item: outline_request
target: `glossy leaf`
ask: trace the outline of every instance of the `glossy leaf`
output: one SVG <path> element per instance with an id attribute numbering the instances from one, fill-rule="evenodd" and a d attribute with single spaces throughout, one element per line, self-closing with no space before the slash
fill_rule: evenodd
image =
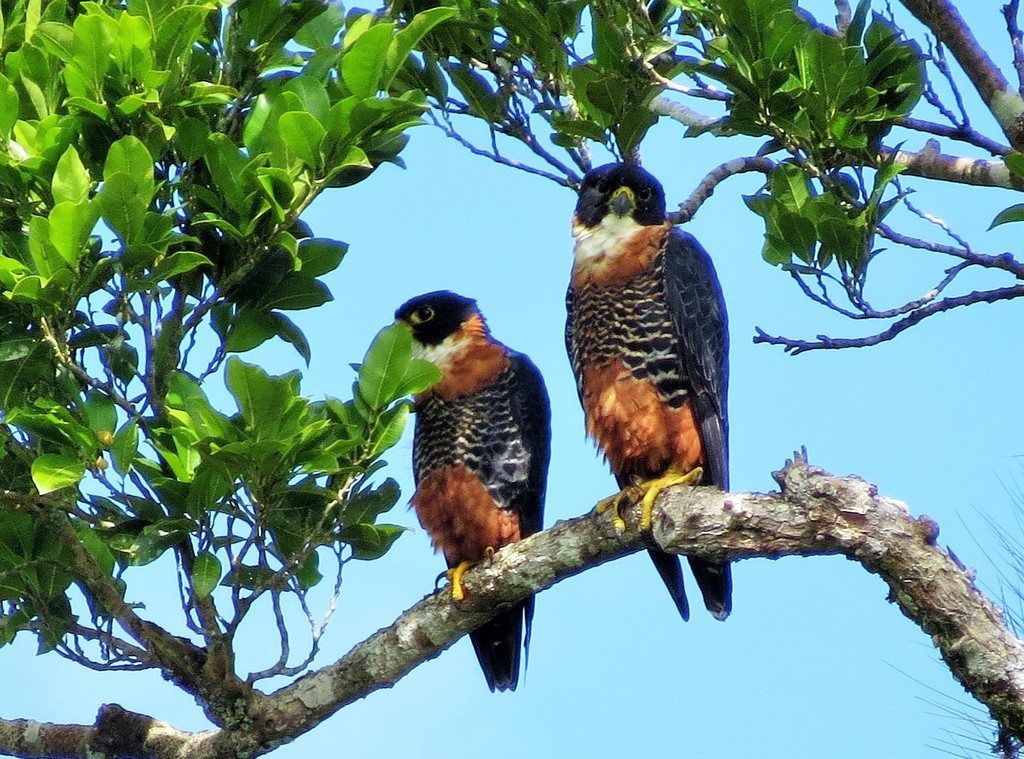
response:
<path id="1" fill-rule="evenodd" d="M 85 472 L 85 465 L 75 457 L 63 454 L 43 454 L 35 459 L 31 466 L 31 473 L 32 479 L 40 494 L 44 495 L 63 488 L 77 485 L 83 477 Z"/>
<path id="2" fill-rule="evenodd" d="M 373 340 L 360 367 L 358 385 L 360 397 L 373 409 L 383 409 L 396 398 L 412 355 L 412 333 L 407 325 L 399 322 L 381 330 Z"/>
<path id="3" fill-rule="evenodd" d="M 363 98 L 369 98 L 377 92 L 381 85 L 381 78 L 392 40 L 394 25 L 390 23 L 382 23 L 371 27 L 359 37 L 342 58 L 341 69 L 342 78 L 353 95 Z"/>
<path id="4" fill-rule="evenodd" d="M 220 562 L 214 554 L 204 553 L 196 557 L 193 564 L 191 576 L 192 593 L 199 599 L 207 598 L 220 582 L 222 574 L 222 567 Z"/>
<path id="5" fill-rule="evenodd" d="M 1014 223 L 1024 221 L 1024 204 L 1017 204 L 1007 208 L 1002 211 L 995 217 L 990 225 L 989 229 L 1009 223 Z"/>

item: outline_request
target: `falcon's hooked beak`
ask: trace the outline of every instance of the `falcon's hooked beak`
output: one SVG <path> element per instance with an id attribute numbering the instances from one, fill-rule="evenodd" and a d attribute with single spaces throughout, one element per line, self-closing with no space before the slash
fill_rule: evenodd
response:
<path id="1" fill-rule="evenodd" d="M 611 197 L 609 203 L 609 207 L 618 217 L 625 217 L 631 215 L 636 207 L 636 202 L 633 192 L 629 187 L 623 186 L 616 190 Z"/>

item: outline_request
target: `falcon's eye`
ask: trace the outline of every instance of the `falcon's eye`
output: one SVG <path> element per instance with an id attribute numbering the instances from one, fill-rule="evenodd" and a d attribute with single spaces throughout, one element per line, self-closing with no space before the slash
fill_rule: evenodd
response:
<path id="1" fill-rule="evenodd" d="M 653 193 L 650 187 L 643 187 L 638 194 L 639 199 L 642 201 L 649 201 L 652 197 Z"/>
<path id="2" fill-rule="evenodd" d="M 608 192 L 609 188 L 609 184 L 604 180 L 602 180 L 597 183 L 596 188 L 599 193 L 603 194 Z"/>
<path id="3" fill-rule="evenodd" d="M 434 318 L 435 312 L 433 308 L 429 306 L 424 306 L 417 309 L 410 317 L 411 322 L 416 325 L 429 321 Z"/>

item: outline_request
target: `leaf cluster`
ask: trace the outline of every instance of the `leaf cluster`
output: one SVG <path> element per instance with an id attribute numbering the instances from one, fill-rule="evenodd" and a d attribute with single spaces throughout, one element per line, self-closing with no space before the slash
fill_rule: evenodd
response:
<path id="1" fill-rule="evenodd" d="M 341 563 L 349 556 L 368 559 L 383 555 L 399 531 L 375 520 L 399 498 L 394 481 L 373 484 L 384 451 L 396 442 L 410 411 L 404 396 L 427 387 L 435 374 L 411 358 L 407 337 L 398 328 L 382 333 L 366 355 L 351 401 L 312 402 L 301 396 L 298 373 L 275 378 L 235 357 L 275 337 L 288 341 L 308 363 L 311 347 L 289 312 L 320 307 L 333 297 L 323 279 L 340 265 L 348 247 L 340 241 L 314 236 L 300 215 L 321 192 L 365 181 L 382 162 L 399 162 L 409 128 L 420 123 L 426 99 L 416 90 L 385 96 L 421 36 L 454 14 L 449 8 L 426 11 L 405 26 L 319 0 L 240 0 L 228 6 L 206 1 L 130 0 L 125 3 L 18 0 L 3 4 L 0 36 L 0 486 L 9 494 L 0 500 L 0 644 L 24 629 L 38 633 L 43 646 L 80 659 L 68 636 L 105 641 L 98 658 L 110 660 L 113 610 L 99 602 L 90 584 L 100 577 L 127 598 L 129 570 L 171 553 L 182 572 L 186 626 L 201 635 L 231 634 L 262 593 L 303 592 L 320 581 L 318 548 L 329 547 Z M 216 409 L 203 389 L 205 380 L 221 374 L 239 410 L 230 415 Z M 91 567 L 83 571 L 41 513 L 76 534 Z M 224 586 L 233 611 L 209 613 L 216 587 Z M 75 582 L 89 604 L 88 616 L 71 609 Z"/>

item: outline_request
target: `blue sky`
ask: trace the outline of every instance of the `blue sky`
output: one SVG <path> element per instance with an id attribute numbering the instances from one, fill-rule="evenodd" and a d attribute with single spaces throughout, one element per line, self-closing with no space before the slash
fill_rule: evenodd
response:
<path id="1" fill-rule="evenodd" d="M 956 740 L 981 755 L 983 747 L 958 733 L 984 738 L 964 717 L 982 715 L 944 667 L 928 638 L 889 602 L 883 582 L 842 557 L 748 561 L 735 566 L 734 615 L 723 625 L 698 608 L 683 625 L 647 558 L 640 554 L 575 577 L 539 596 L 529 670 L 517 693 L 489 694 L 466 639 L 384 692 L 354 704 L 273 756 L 285 759 L 322 755 L 447 757 L 485 752 L 489 757 L 649 755 L 662 752 L 699 757 L 743 753 L 772 757 L 940 756 Z M 926 320 L 891 343 L 867 349 L 788 356 L 776 348 L 751 344 L 755 326 L 791 336 L 855 335 L 857 325 L 832 316 L 803 298 L 786 275 L 760 260 L 762 227 L 740 202 L 761 180 L 747 175 L 723 184 L 688 227 L 714 257 L 728 302 L 732 340 L 732 483 L 735 490 L 773 489 L 770 473 L 803 445 L 813 462 L 837 474 L 857 473 L 941 525 L 940 541 L 978 572 L 979 585 L 998 595 L 998 572 L 1006 567 L 986 519 L 1015 530 L 1008 484 L 1024 482 L 1024 403 L 1018 390 L 1024 367 L 1018 336 L 1024 323 L 1024 304 L 983 305 Z M 477 299 L 497 338 L 533 357 L 547 381 L 553 407 L 553 454 L 545 524 L 579 515 L 614 490 L 613 480 L 587 440 L 563 341 L 564 296 L 571 260 L 572 191 L 471 155 L 430 127 L 421 127 L 403 155 L 409 170 L 386 165 L 362 185 L 326 193 L 305 216 L 316 233 L 350 242 L 350 255 L 328 281 L 336 300 L 319 310 L 297 314 L 314 350 L 308 370 L 289 346 L 274 344 L 246 356 L 276 373 L 302 368 L 306 395 L 348 397 L 353 376 L 350 367 L 404 299 L 443 287 Z M 6 687 L 0 693 L 0 716 L 91 723 L 101 702 L 115 702 L 192 730 L 209 727 L 191 700 L 153 674 L 97 674 L 53 656 L 34 657 L 34 643 L 26 638 L 0 652 Z M 382 561 L 348 564 L 338 611 L 323 641 L 318 666 L 332 661 L 431 591 L 443 563 L 405 505 L 412 494 L 410 434 L 386 457 L 404 495 L 390 518 L 411 528 Z M 643 146 L 644 165 L 664 182 L 670 206 L 683 200 L 711 168 L 754 149 L 736 140 L 680 139 L 681 130 L 668 123 L 655 129 Z M 911 180 L 917 205 L 945 219 L 982 251 L 1019 250 L 1019 227 L 985 231 L 994 214 L 1016 200 L 1008 193 Z M 917 297 L 933 285 L 938 265 L 925 254 L 898 252 L 874 274 L 879 304 Z M 241 666 L 260 670 L 276 655 L 257 619 L 244 634 Z M 154 585 L 147 609 L 159 619 L 177 604 L 168 567 L 159 563 L 148 571 Z M 988 20 L 979 32 L 994 54 L 1005 50 L 997 4 L 980 3 L 963 12 Z M 981 276 L 969 286 L 998 286 L 997 278 Z M 223 397 L 219 379 L 212 378 L 208 392 Z M 916 135 L 904 147 L 918 150 L 924 142 Z"/>

